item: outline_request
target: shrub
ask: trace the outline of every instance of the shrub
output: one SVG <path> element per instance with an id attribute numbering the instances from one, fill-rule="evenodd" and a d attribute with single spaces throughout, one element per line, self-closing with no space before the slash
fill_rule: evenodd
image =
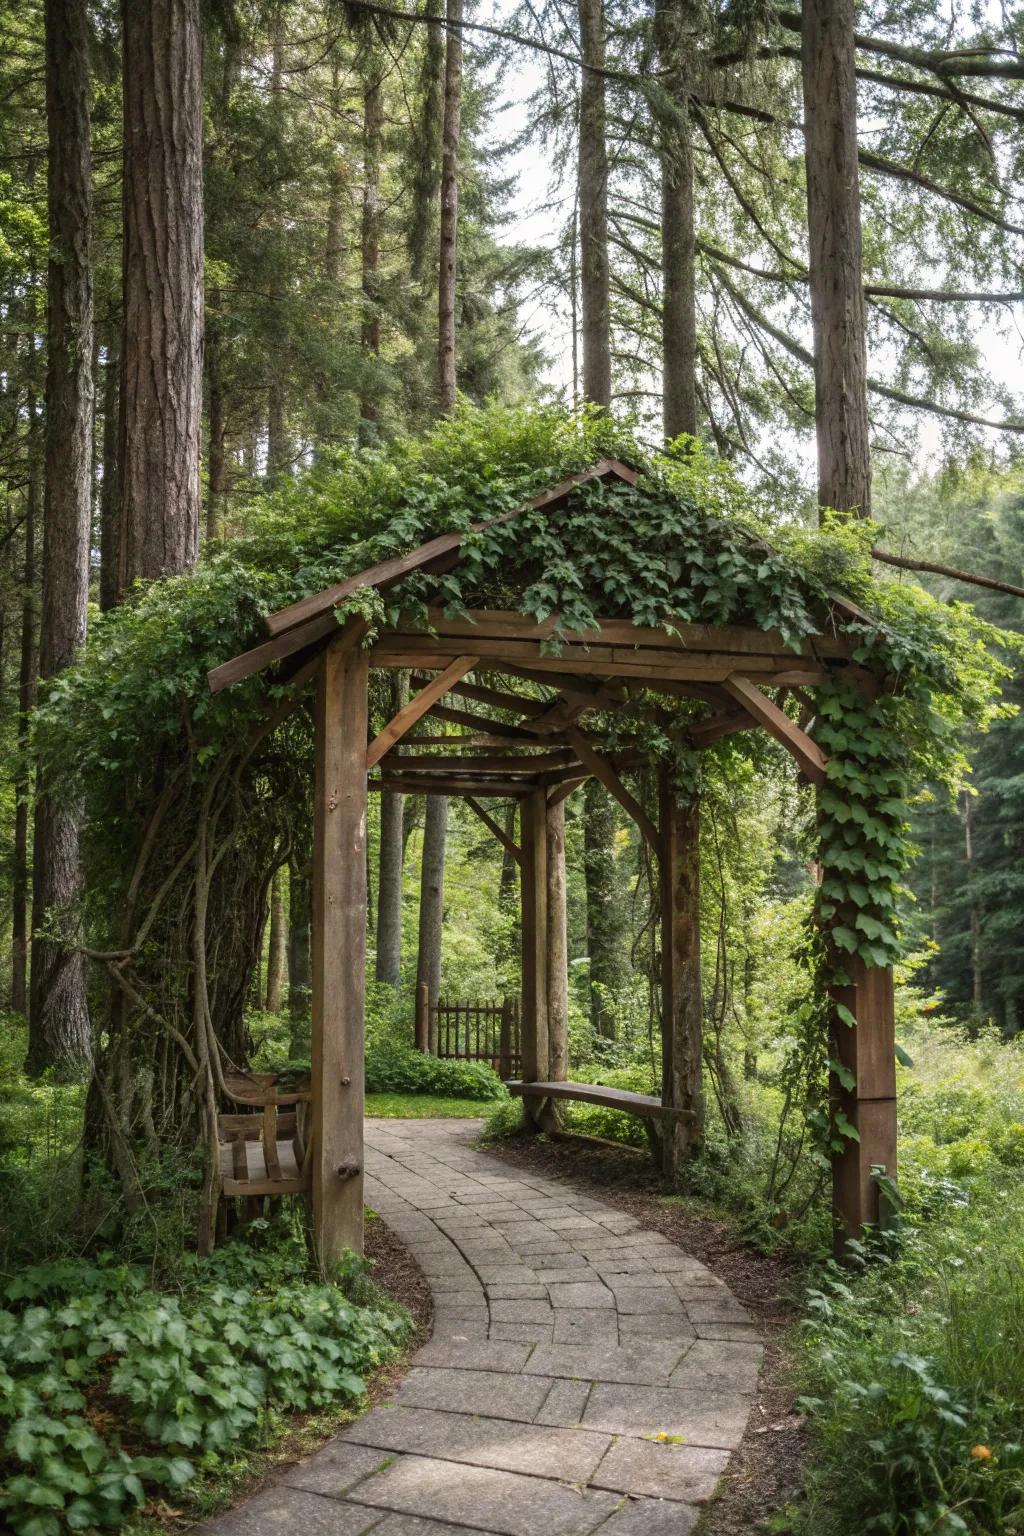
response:
<path id="1" fill-rule="evenodd" d="M 364 1373 L 394 1352 L 408 1329 L 407 1319 L 395 1309 L 356 1307 L 336 1285 L 307 1281 L 303 1248 L 296 1242 L 261 1254 L 232 1243 L 195 1271 L 181 1296 L 155 1292 L 142 1268 L 76 1260 L 28 1268 L 8 1285 L 0 1315 L 0 1464 L 4 1477 L 0 1498 L 4 1527 L 22 1536 L 60 1536 L 65 1531 L 119 1526 L 145 1502 L 146 1484 L 180 1489 L 196 1475 L 193 1458 L 208 1459 L 253 1435 L 274 1410 L 309 1409 L 361 1397 Z"/>
<path id="2" fill-rule="evenodd" d="M 852 1531 L 941 1536 L 984 1536 L 1017 1528 L 1024 1519 L 1024 1452 L 1019 1431 L 1024 1412 L 1024 1269 L 1019 1256 L 1024 1234 L 1024 1200 L 978 1181 L 975 1195 L 945 1204 L 942 1220 L 907 1219 L 901 1237 L 887 1240 L 860 1274 L 828 1264 L 809 1295 L 802 1361 L 805 1399 L 817 1435 L 805 1509 L 794 1528 L 811 1536 L 845 1536 Z"/>
<path id="3" fill-rule="evenodd" d="M 408 1046 L 378 1040 L 368 1043 L 365 1069 L 366 1091 L 372 1093 L 421 1093 L 442 1097 L 481 1100 L 497 1100 L 504 1097 L 506 1091 L 498 1075 L 485 1063 L 437 1058 L 425 1055 Z"/>
<path id="4" fill-rule="evenodd" d="M 500 1140 L 514 1136 L 523 1130 L 523 1108 L 520 1100 L 510 1097 L 497 1103 L 487 1119 L 482 1134 L 482 1139 L 487 1142 Z"/>

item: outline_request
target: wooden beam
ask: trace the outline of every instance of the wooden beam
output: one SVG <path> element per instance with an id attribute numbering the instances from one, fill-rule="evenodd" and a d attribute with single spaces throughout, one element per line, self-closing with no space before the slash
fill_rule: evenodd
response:
<path id="1" fill-rule="evenodd" d="M 528 718 L 543 715 L 549 707 L 549 701 L 529 698 L 513 693 L 507 693 L 483 685 L 461 682 L 450 690 L 454 695 L 522 715 Z M 423 665 L 420 661 L 411 665 Z"/>
<path id="2" fill-rule="evenodd" d="M 629 647 L 724 652 L 741 656 L 770 655 L 795 665 L 801 658 L 849 658 L 860 640 L 848 636 L 822 635 L 809 636 L 794 650 L 780 633 L 749 626 L 718 626 L 669 619 L 670 629 L 635 625 L 630 619 L 600 618 L 593 628 L 565 632 L 564 641 L 574 644 L 602 644 Z M 470 610 L 458 617 L 447 617 L 442 608 L 429 609 L 428 620 L 431 631 L 446 636 L 486 636 L 506 639 L 547 641 L 558 635 L 558 615 L 537 622 L 511 610 Z M 406 629 L 400 618 L 398 629 Z"/>
<path id="3" fill-rule="evenodd" d="M 656 854 L 660 854 L 660 842 L 656 828 L 644 809 L 623 785 L 611 763 L 595 749 L 583 733 L 574 728 L 570 728 L 570 739 L 582 763 L 608 790 L 634 820 L 642 834 Z"/>
<path id="4" fill-rule="evenodd" d="M 589 773 L 583 776 L 568 779 L 550 789 L 548 793 L 548 803 L 557 805 L 567 799 L 591 777 Z"/>
<path id="5" fill-rule="evenodd" d="M 378 792 L 384 789 L 394 789 L 406 794 L 427 794 L 461 796 L 469 794 L 478 797 L 518 798 L 537 788 L 536 782 L 529 779 L 476 779 L 426 774 L 403 773 L 399 774 L 385 774 L 382 778 L 368 781 L 369 792 Z"/>
<path id="6" fill-rule="evenodd" d="M 401 745 L 403 749 L 413 746 L 424 747 L 470 748 L 478 752 L 483 748 L 507 749 L 512 745 L 540 747 L 553 740 L 556 748 L 568 745 L 559 738 L 529 736 L 522 740 L 481 732 L 472 732 L 438 736 L 410 734 L 402 738 Z M 423 718 L 428 719 L 435 718 L 433 709 Z"/>
<path id="7" fill-rule="evenodd" d="M 447 723 L 465 726 L 475 731 L 483 731 L 492 736 L 501 737 L 507 740 L 520 740 L 524 742 L 536 742 L 543 733 L 538 733 L 527 727 L 498 721 L 447 705 L 436 704 L 429 713 L 429 717 L 438 719 Z"/>
<path id="8" fill-rule="evenodd" d="M 826 780 L 828 759 L 819 746 L 752 682 L 743 677 L 731 676 L 724 684 L 725 690 L 742 705 L 755 721 L 767 730 L 789 751 L 805 774 L 814 783 L 821 786 Z"/>
<path id="9" fill-rule="evenodd" d="M 487 828 L 500 844 L 510 855 L 518 866 L 522 866 L 522 851 L 512 838 L 507 835 L 503 827 L 471 796 L 464 796 L 464 802 Z"/>
<path id="10" fill-rule="evenodd" d="M 315 715 L 315 756 L 312 955 L 312 1189 L 314 1246 L 321 1269 L 329 1273 L 346 1248 L 363 1253 L 363 1215 L 364 988 L 366 925 L 366 795 L 365 746 L 368 712 L 367 655 L 345 631 L 326 651 L 318 674 Z"/>
<path id="11" fill-rule="evenodd" d="M 401 737 L 417 723 L 432 705 L 477 664 L 478 658 L 472 655 L 463 655 L 454 660 L 445 670 L 425 685 L 391 720 L 369 745 L 366 756 L 366 770 L 373 768 Z"/>
<path id="12" fill-rule="evenodd" d="M 432 561 L 458 551 L 470 531 L 477 532 L 506 523 L 528 511 L 547 507 L 566 497 L 579 485 L 593 479 L 614 476 L 632 485 L 637 483 L 638 473 L 617 460 L 605 459 L 592 467 L 568 477 L 521 506 L 492 519 L 473 524 L 471 529 L 445 533 L 402 555 L 391 558 L 335 584 L 319 593 L 308 596 L 269 616 L 265 621 L 267 632 L 274 636 L 334 610 L 343 599 L 362 586 L 386 588 Z"/>
<path id="13" fill-rule="evenodd" d="M 532 775 L 548 770 L 563 770 L 577 764 L 574 750 L 569 747 L 527 756 L 517 756 L 489 751 L 472 754 L 427 753 L 405 754 L 398 751 L 389 752 L 385 760 L 389 772 L 441 771 L 450 774 L 518 774 Z"/>
<path id="14" fill-rule="evenodd" d="M 479 635 L 473 645 L 484 667 L 521 676 L 524 669 L 543 675 L 549 686 L 561 686 L 559 679 L 575 675 L 597 680 L 606 677 L 632 681 L 657 690 L 661 677 L 670 681 L 721 683 L 731 675 L 758 677 L 769 683 L 786 665 L 784 658 L 767 655 L 738 656 L 731 653 L 618 648 L 610 646 L 566 646 L 556 658 L 543 653 L 541 642 L 495 639 Z M 462 651 L 466 642 L 459 637 L 434 636 L 384 631 L 373 648 L 371 665 L 404 667 L 443 666 Z"/>
<path id="15" fill-rule="evenodd" d="M 360 641 L 365 637 L 369 626 L 362 619 L 350 619 L 341 631 L 332 610 L 303 631 L 295 631 L 277 637 L 231 659 L 210 670 L 206 676 L 210 693 L 215 695 L 232 684 L 263 671 L 270 666 L 310 646 L 323 645 L 340 632 L 352 633 L 355 625 L 361 625 Z"/>

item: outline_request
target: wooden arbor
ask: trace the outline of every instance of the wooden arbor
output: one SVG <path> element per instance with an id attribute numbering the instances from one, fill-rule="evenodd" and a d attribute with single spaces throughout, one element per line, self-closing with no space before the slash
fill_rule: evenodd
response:
<path id="1" fill-rule="evenodd" d="M 550 1006 L 559 968 L 548 963 L 558 938 L 560 824 L 566 798 L 591 777 L 599 779 L 636 822 L 658 861 L 661 888 L 663 1081 L 662 1153 L 667 1169 L 675 1168 L 702 1127 L 699 901 L 699 808 L 662 783 L 656 824 L 622 779 L 640 760 L 628 751 L 609 755 L 586 732 L 588 710 L 613 710 L 623 718 L 659 723 L 657 696 L 695 698 L 711 706 L 710 716 L 690 728 L 686 742 L 697 750 L 732 732 L 763 728 L 783 744 L 812 783 L 824 783 L 827 763 L 819 747 L 764 689 L 800 691 L 840 668 L 853 684 L 871 685 L 851 662 L 852 645 L 837 628 L 851 610 L 837 598 L 831 627 L 794 653 L 779 635 L 754 628 L 679 623 L 671 633 L 611 617 L 549 654 L 555 620 L 538 624 L 511 611 L 475 611 L 454 620 L 433 608 L 427 624 L 400 621 L 366 646 L 367 625 L 356 617 L 339 628 L 334 610 L 358 587 L 395 588 L 409 573 L 441 573 L 456 565 L 464 535 L 453 531 L 269 616 L 266 641 L 209 673 L 213 692 L 269 668 L 298 695 L 304 685 L 315 682 L 315 795 L 314 799 L 312 1173 L 315 1242 L 325 1267 L 349 1247 L 361 1252 L 363 1235 L 363 1029 L 366 908 L 366 816 L 368 791 L 461 795 L 496 836 L 506 839 L 484 803 L 494 797 L 519 801 L 521 835 L 513 849 L 522 882 L 522 1077 L 532 1083 L 566 1078 L 560 1008 Z M 891 971 L 859 969 L 840 999 L 858 1021 L 833 1047 L 855 1086 L 833 1089 L 860 1140 L 850 1139 L 834 1173 L 834 1207 L 839 1231 L 852 1235 L 878 1219 L 877 1167 L 895 1175 L 895 1081 Z M 409 669 L 416 690 L 410 701 L 368 744 L 368 672 L 371 667 Z M 637 476 L 624 464 L 606 461 L 535 498 L 530 506 L 556 509 L 582 481 L 612 477 L 634 484 Z M 457 735 L 417 736 L 415 726 L 427 717 L 458 729 Z M 543 699 L 515 692 L 516 680 L 542 684 L 550 693 Z M 515 724 L 480 713 L 480 707 L 516 716 Z M 494 687 L 495 673 L 511 683 Z"/>

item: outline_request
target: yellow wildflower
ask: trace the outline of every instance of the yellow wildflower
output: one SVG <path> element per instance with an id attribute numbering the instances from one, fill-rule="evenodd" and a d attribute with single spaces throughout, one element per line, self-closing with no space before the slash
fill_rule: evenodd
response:
<path id="1" fill-rule="evenodd" d="M 970 1451 L 970 1456 L 974 1459 L 980 1461 L 986 1461 L 991 1460 L 993 1454 L 991 1450 L 987 1445 L 981 1444 L 975 1444 Z"/>

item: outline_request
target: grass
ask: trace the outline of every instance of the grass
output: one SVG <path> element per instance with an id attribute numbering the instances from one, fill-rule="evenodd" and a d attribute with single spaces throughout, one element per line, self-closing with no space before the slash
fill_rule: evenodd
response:
<path id="1" fill-rule="evenodd" d="M 421 1094 L 381 1093 L 369 1093 L 365 1099 L 365 1115 L 369 1117 L 392 1118 L 487 1118 L 495 1108 L 495 1101 L 437 1097 Z"/>

